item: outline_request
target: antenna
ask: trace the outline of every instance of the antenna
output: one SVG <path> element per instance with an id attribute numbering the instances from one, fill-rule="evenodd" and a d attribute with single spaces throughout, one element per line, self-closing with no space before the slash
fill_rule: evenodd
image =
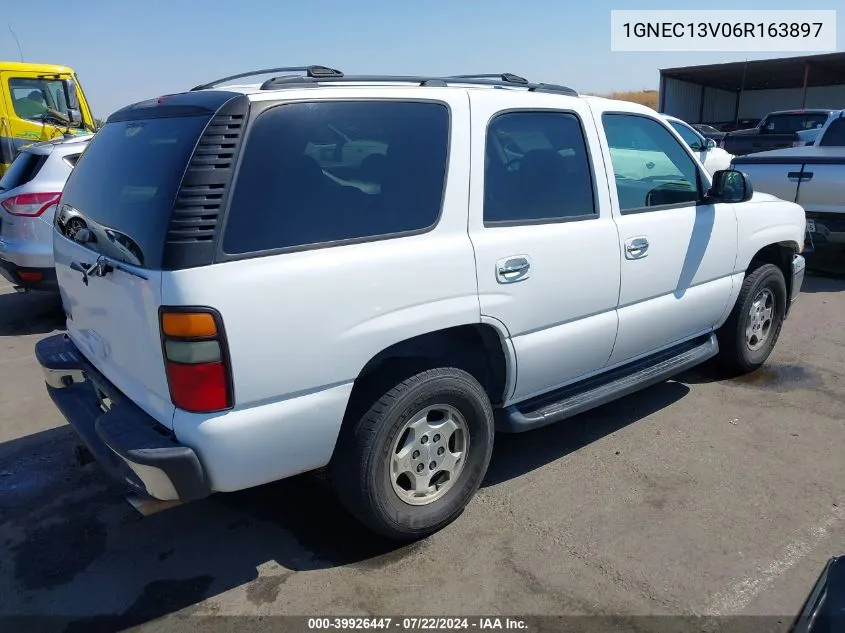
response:
<path id="1" fill-rule="evenodd" d="M 22 51 L 21 45 L 17 36 L 12 28 L 11 24 L 8 24 L 8 26 L 9 30 L 16 42 L 18 49 L 21 61 L 22 62 L 24 61 L 24 57 Z"/>

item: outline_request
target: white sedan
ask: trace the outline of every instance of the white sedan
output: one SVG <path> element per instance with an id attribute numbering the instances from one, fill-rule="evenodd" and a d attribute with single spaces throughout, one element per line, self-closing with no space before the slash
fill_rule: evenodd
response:
<path id="1" fill-rule="evenodd" d="M 694 152 L 709 174 L 713 175 L 716 171 L 729 168 L 734 156 L 717 146 L 714 140 L 705 138 L 691 126 L 685 122 L 670 115 L 660 114 L 681 137 Z"/>

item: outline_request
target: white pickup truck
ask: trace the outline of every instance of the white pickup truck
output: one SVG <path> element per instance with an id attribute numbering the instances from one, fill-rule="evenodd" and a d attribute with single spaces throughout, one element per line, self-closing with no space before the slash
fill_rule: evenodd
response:
<path id="1" fill-rule="evenodd" d="M 72 209 L 92 229 L 70 233 L 59 223 L 53 232 L 57 275 L 68 331 L 45 339 L 35 347 L 52 399 L 98 461 L 140 495 L 181 502 L 258 485 L 324 467 L 343 505 L 372 529 L 395 539 L 418 539 L 455 520 L 480 486 L 491 457 L 495 431 L 525 432 L 589 410 L 715 357 L 736 372 L 750 372 L 766 362 L 803 280 L 804 211 L 798 205 L 753 191 L 743 173 L 723 170 L 711 177 L 679 135 L 651 109 L 634 104 L 581 96 L 567 87 L 530 83 L 514 75 L 446 77 L 360 77 L 317 66 L 282 70 L 262 84 L 231 86 L 222 81 L 126 107 L 112 115 L 83 154 L 64 190 L 58 215 Z"/>
<path id="2" fill-rule="evenodd" d="M 749 176 L 755 189 L 798 204 L 805 208 L 810 249 L 825 244 L 845 245 L 845 109 L 836 116 L 831 118 L 820 132 L 813 145 L 769 151 L 734 158 L 732 165 Z"/>

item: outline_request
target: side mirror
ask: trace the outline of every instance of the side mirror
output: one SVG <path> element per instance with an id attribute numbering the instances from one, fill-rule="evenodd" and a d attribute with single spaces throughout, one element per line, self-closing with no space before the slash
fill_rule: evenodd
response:
<path id="1" fill-rule="evenodd" d="M 73 109 L 68 110 L 68 114 L 72 123 L 77 123 L 77 124 L 82 122 L 82 115 L 80 111 L 81 110 Z"/>
<path id="2" fill-rule="evenodd" d="M 78 98 L 76 82 L 72 79 L 67 79 L 64 81 L 68 100 L 68 107 L 74 110 L 78 110 L 80 107 L 79 99 Z"/>
<path id="3" fill-rule="evenodd" d="M 707 138 L 706 141 L 705 145 L 706 149 L 712 149 L 718 146 L 715 140 L 711 138 Z"/>
<path id="4" fill-rule="evenodd" d="M 707 199 L 711 202 L 735 203 L 746 202 L 752 198 L 754 191 L 750 178 L 744 173 L 733 169 L 715 171 L 713 176 L 711 189 L 707 193 Z"/>

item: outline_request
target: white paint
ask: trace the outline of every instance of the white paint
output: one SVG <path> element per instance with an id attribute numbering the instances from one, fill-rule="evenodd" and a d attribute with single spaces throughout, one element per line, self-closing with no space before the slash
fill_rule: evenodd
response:
<path id="1" fill-rule="evenodd" d="M 828 536 L 829 531 L 845 519 L 845 508 L 837 507 L 818 524 L 813 525 L 787 544 L 775 559 L 756 573 L 736 582 L 725 592 L 718 595 L 707 610 L 707 615 L 720 616 L 739 614 L 753 599 L 766 589 L 780 576 L 794 566 Z"/>

